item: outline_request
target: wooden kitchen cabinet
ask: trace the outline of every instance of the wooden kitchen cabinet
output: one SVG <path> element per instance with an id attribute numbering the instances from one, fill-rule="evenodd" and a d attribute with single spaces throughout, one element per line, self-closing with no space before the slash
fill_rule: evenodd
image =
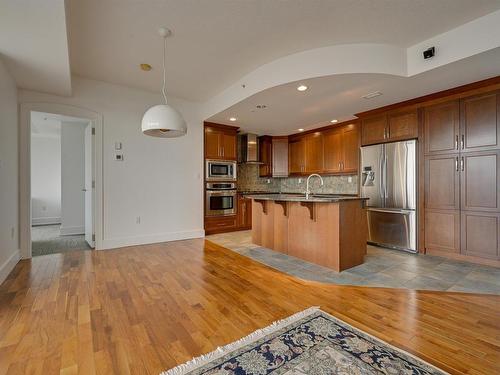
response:
<path id="1" fill-rule="evenodd" d="M 272 156 L 273 152 L 272 147 L 272 137 L 268 136 L 262 136 L 258 138 L 259 146 L 259 160 L 262 164 L 259 167 L 259 177 L 272 177 Z"/>
<path id="2" fill-rule="evenodd" d="M 459 169 L 459 156 L 454 154 L 450 155 L 444 155 L 430 156 L 425 158 L 424 165 L 425 174 L 424 178 L 425 200 L 425 207 L 429 209 L 451 209 L 456 210 L 460 209 L 460 192 Z"/>
<path id="3" fill-rule="evenodd" d="M 461 149 L 464 151 L 478 151 L 496 149 L 500 148 L 500 94 L 497 92 L 487 94 L 463 99 L 462 98 L 460 111 L 461 127 Z"/>
<path id="4" fill-rule="evenodd" d="M 259 167 L 259 177 L 287 177 L 289 173 L 288 159 L 289 155 L 288 144 L 288 137 L 281 137 L 261 136 L 259 139 L 259 161 L 262 163 Z"/>
<path id="5" fill-rule="evenodd" d="M 237 215 L 231 215 L 227 216 L 209 216 L 205 217 L 205 230 L 206 234 L 211 234 L 232 231 L 236 230 L 237 226 Z"/>
<path id="6" fill-rule="evenodd" d="M 464 255 L 496 260 L 500 260 L 500 213 L 495 213 L 463 211 L 461 215 L 461 253 Z"/>
<path id="7" fill-rule="evenodd" d="M 252 224 L 252 200 L 245 197 L 244 195 L 238 194 L 237 201 L 237 223 L 236 223 L 238 230 L 250 229 Z"/>
<path id="8" fill-rule="evenodd" d="M 237 129 L 239 128 L 219 124 L 205 123 L 205 158 L 208 159 L 233 160 L 237 160 L 237 152 L 236 148 L 237 144 Z"/>
<path id="9" fill-rule="evenodd" d="M 388 114 L 387 135 L 387 140 L 392 142 L 393 141 L 407 140 L 410 139 L 417 138 L 418 134 L 418 129 L 417 112 L 415 108 L 411 110 L 404 111 L 398 112 L 392 112 Z"/>
<path id="10" fill-rule="evenodd" d="M 350 124 L 324 132 L 323 143 L 323 157 L 324 159 L 323 172 L 328 173 L 355 173 L 358 171 L 359 159 L 359 132 L 356 124 Z"/>
<path id="11" fill-rule="evenodd" d="M 362 128 L 362 145 L 367 145 L 385 142 L 387 137 L 387 114 L 366 118 L 361 120 Z"/>
<path id="12" fill-rule="evenodd" d="M 460 158 L 461 180 L 461 206 L 462 210 L 500 212 L 500 150 L 487 151 L 461 154 Z"/>
<path id="13" fill-rule="evenodd" d="M 391 111 L 377 115 L 361 119 L 362 133 L 362 146 L 380 143 L 407 140 L 417 138 L 418 134 L 418 118 L 416 109 L 408 109 L 404 110 Z"/>
<path id="14" fill-rule="evenodd" d="M 443 210 L 425 209 L 425 247 L 428 253 L 441 252 L 456 254 L 460 253 L 460 210 Z"/>
<path id="15" fill-rule="evenodd" d="M 304 138 L 298 138 L 289 141 L 289 174 L 299 174 L 305 172 L 305 142 Z"/>
<path id="16" fill-rule="evenodd" d="M 272 177 L 286 177 L 289 175 L 288 164 L 288 137 L 272 137 Z"/>
<path id="17" fill-rule="evenodd" d="M 460 124 L 459 119 L 459 114 L 460 108 L 458 99 L 453 101 L 447 102 L 423 108 L 424 146 L 424 153 L 428 155 L 450 153 L 454 153 L 459 151 Z"/>
<path id="18" fill-rule="evenodd" d="M 305 174 L 315 173 L 319 173 L 323 171 L 323 135 L 320 131 L 312 134 L 305 136 Z"/>

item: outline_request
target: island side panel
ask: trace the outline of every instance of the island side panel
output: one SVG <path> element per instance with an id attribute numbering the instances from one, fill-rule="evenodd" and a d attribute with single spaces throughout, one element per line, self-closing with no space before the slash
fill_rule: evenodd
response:
<path id="1" fill-rule="evenodd" d="M 314 216 L 311 220 L 309 208 L 301 205 L 300 202 L 289 202 L 288 250 L 288 254 L 315 264 L 331 268 L 338 271 L 340 266 L 339 259 L 339 222 L 340 218 L 339 203 L 312 203 Z"/>
<path id="2" fill-rule="evenodd" d="M 252 243 L 271 249 L 274 249 L 274 202 L 270 201 L 262 201 L 253 199 L 252 206 Z M 266 211 L 264 213 L 264 206 Z"/>
<path id="3" fill-rule="evenodd" d="M 290 202 L 280 202 L 276 201 L 272 202 L 274 206 L 274 246 L 273 250 L 286 254 L 288 254 L 288 220 L 289 208 Z"/>
<path id="4" fill-rule="evenodd" d="M 340 263 L 339 272 L 364 263 L 364 256 L 366 255 L 367 247 L 366 241 L 367 239 L 367 216 L 362 201 L 345 201 L 340 204 Z"/>

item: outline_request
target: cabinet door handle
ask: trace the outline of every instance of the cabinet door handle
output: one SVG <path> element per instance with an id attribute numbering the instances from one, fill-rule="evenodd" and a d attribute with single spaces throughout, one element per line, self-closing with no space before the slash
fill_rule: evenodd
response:
<path id="1" fill-rule="evenodd" d="M 389 140 L 390 136 L 390 128 L 387 128 L 387 137 Z"/>
<path id="2" fill-rule="evenodd" d="M 455 143 L 455 149 L 457 150 L 459 149 L 458 144 L 458 140 L 459 136 L 457 135 L 456 134 Z"/>
<path id="3" fill-rule="evenodd" d="M 462 134 L 461 139 L 461 149 L 464 149 L 465 140 L 465 136 L 466 135 Z"/>
<path id="4" fill-rule="evenodd" d="M 459 170 L 458 163 L 458 157 L 456 157 L 455 160 L 455 168 L 457 172 Z"/>
<path id="5" fill-rule="evenodd" d="M 387 137 L 387 130 L 388 129 L 384 128 L 384 139 L 388 138 Z"/>
<path id="6" fill-rule="evenodd" d="M 339 164 L 339 170 L 343 169 L 342 168 L 342 165 L 340 161 L 338 164 Z"/>
<path id="7" fill-rule="evenodd" d="M 461 160 L 461 164 L 460 162 L 461 166 L 461 171 L 464 171 L 464 158 L 462 155 Z"/>

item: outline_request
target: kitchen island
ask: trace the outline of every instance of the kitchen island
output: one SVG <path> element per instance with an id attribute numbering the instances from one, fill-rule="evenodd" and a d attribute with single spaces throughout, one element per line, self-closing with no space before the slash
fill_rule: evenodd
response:
<path id="1" fill-rule="evenodd" d="M 252 242 L 258 245 L 326 267 L 333 269 L 339 272 L 363 263 L 366 252 L 367 229 L 366 214 L 364 207 L 365 198 L 346 196 L 311 196 L 306 199 L 305 195 L 285 194 L 259 194 L 245 196 L 252 199 Z"/>

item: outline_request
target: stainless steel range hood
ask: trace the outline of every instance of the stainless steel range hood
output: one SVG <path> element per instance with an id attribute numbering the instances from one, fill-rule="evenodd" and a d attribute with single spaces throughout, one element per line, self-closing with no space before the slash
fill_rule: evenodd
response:
<path id="1" fill-rule="evenodd" d="M 263 164 L 259 160 L 259 149 L 258 136 L 255 134 L 248 133 L 246 134 L 242 134 L 238 136 L 238 162 L 245 164 Z"/>

